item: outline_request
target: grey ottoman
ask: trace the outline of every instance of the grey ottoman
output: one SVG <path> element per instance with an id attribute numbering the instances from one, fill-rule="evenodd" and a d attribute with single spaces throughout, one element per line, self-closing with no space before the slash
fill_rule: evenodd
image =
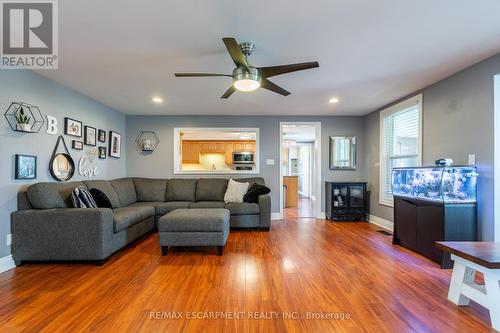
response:
<path id="1" fill-rule="evenodd" d="M 230 213 L 228 209 L 177 209 L 160 218 L 158 222 L 159 240 L 163 255 L 168 255 L 168 246 L 217 246 L 217 255 L 221 256 L 229 234 L 230 224 L 229 225 Z"/>

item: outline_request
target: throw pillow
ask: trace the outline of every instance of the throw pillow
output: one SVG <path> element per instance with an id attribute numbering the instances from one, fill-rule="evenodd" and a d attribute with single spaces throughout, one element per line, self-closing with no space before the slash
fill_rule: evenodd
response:
<path id="1" fill-rule="evenodd" d="M 243 202 L 243 198 L 247 191 L 249 186 L 249 182 L 245 183 L 237 182 L 232 179 L 230 179 L 228 183 L 227 189 L 224 196 L 224 200 L 226 203 L 233 202 L 237 203 L 241 203 Z"/>
<path id="2" fill-rule="evenodd" d="M 112 208 L 112 205 L 110 200 L 105 193 L 100 190 L 96 188 L 92 188 L 89 190 L 96 203 L 98 208 Z"/>
<path id="3" fill-rule="evenodd" d="M 73 189 L 71 196 L 72 203 L 74 208 L 97 208 L 97 205 L 93 198 L 93 197 L 87 188 L 83 186 L 78 186 Z"/>
<path id="4" fill-rule="evenodd" d="M 251 203 L 258 203 L 258 197 L 261 195 L 267 194 L 271 192 L 271 190 L 267 187 L 266 186 L 255 183 L 249 187 L 248 192 L 244 195 L 243 200 L 244 202 Z"/>

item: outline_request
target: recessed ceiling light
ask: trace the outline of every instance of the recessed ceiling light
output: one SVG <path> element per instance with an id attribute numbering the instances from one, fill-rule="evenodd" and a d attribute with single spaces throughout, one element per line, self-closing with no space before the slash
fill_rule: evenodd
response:
<path id="1" fill-rule="evenodd" d="M 329 103 L 334 104 L 339 102 L 339 98 L 335 97 L 333 97 L 329 99 Z"/>
<path id="2" fill-rule="evenodd" d="M 154 97 L 153 96 L 152 101 L 157 104 L 163 103 L 163 99 L 160 97 Z"/>

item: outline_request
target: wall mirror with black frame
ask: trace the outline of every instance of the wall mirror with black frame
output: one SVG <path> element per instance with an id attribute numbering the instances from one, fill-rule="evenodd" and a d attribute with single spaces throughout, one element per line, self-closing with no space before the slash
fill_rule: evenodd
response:
<path id="1" fill-rule="evenodd" d="M 49 163 L 49 171 L 51 175 L 55 180 L 64 182 L 69 180 L 73 177 L 75 169 L 75 165 L 67 147 L 63 136 L 61 134 L 57 140 L 56 144 L 53 151 L 51 159 Z M 57 152 L 61 141 L 65 152 Z"/>
<path id="2" fill-rule="evenodd" d="M 357 168 L 356 161 L 356 136 L 330 136 L 329 145 L 329 166 L 330 170 L 354 170 Z"/>

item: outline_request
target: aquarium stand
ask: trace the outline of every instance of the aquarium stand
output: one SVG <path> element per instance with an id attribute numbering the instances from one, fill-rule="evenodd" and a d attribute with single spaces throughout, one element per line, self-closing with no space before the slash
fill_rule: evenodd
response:
<path id="1" fill-rule="evenodd" d="M 394 201 L 394 221 L 393 244 L 399 245 L 412 250 L 440 264 L 442 268 L 452 268 L 453 264 L 449 254 L 436 247 L 436 241 L 473 241 L 477 240 L 477 229 L 476 204 L 448 204 L 415 199 L 402 198 L 395 196 Z"/>

